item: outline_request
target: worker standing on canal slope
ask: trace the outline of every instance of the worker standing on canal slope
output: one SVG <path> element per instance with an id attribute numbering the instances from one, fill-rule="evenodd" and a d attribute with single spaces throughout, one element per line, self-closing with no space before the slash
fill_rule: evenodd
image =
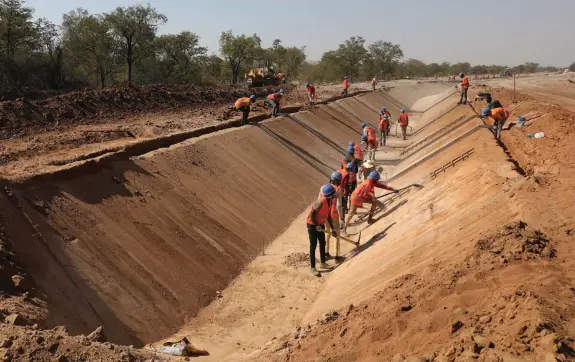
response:
<path id="1" fill-rule="evenodd" d="M 400 117 L 398 121 L 399 124 L 401 128 L 403 140 L 406 140 L 407 138 L 407 128 L 409 124 L 409 119 L 408 115 L 403 108 L 400 112 Z"/>
<path id="2" fill-rule="evenodd" d="M 307 227 L 310 245 L 310 250 L 309 254 L 311 271 L 313 275 L 320 276 L 320 274 L 316 268 L 316 257 L 315 252 L 319 242 L 320 258 L 320 267 L 324 268 L 328 268 L 326 261 L 326 251 L 325 226 L 326 222 L 329 223 L 333 236 L 337 236 L 336 230 L 331 219 L 332 203 L 336 202 L 334 199 L 336 195 L 336 188 L 331 184 L 326 184 L 321 189 L 320 196 L 312 206 L 307 218 Z"/>
<path id="3" fill-rule="evenodd" d="M 326 232 L 327 236 L 326 245 L 326 259 L 331 259 L 330 250 L 330 240 L 333 235 L 336 239 L 335 255 L 334 259 L 338 262 L 343 259 L 340 255 L 340 226 L 344 224 L 339 222 L 344 213 L 343 196 L 344 190 L 344 186 L 342 183 L 344 179 L 343 175 L 339 170 L 331 174 L 330 180 L 330 184 L 334 186 L 336 190 L 336 194 L 332 203 L 330 211 L 330 215 L 332 223 L 335 228 L 335 236 L 334 234 L 334 230 L 328 222 L 326 225 Z"/>
<path id="4" fill-rule="evenodd" d="M 347 76 L 344 77 L 343 86 L 343 90 L 342 94 L 344 97 L 348 97 L 349 93 L 348 92 L 350 84 L 347 78 Z"/>
<path id="5" fill-rule="evenodd" d="M 469 79 L 463 72 L 459 74 L 459 75 L 461 79 L 461 96 L 460 100 L 457 104 L 467 104 L 467 93 L 470 85 L 469 80 Z"/>

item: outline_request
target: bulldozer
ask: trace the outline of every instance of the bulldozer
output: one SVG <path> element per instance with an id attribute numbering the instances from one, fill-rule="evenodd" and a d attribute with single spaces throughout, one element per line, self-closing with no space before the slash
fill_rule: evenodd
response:
<path id="1" fill-rule="evenodd" d="M 273 68 L 273 65 L 264 59 L 260 59 L 258 60 L 254 60 L 253 67 L 245 76 L 248 87 L 259 87 L 268 85 L 272 85 L 277 86 L 277 85 L 285 83 L 285 73 L 276 73 Z"/>

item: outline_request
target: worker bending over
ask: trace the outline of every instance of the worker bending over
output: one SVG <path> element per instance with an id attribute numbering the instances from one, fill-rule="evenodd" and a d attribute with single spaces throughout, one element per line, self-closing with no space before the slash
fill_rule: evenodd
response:
<path id="1" fill-rule="evenodd" d="M 493 131 L 495 132 L 497 140 L 500 140 L 500 134 L 503 127 L 505 123 L 509 117 L 508 111 L 504 108 L 500 107 L 501 108 L 490 109 L 487 107 L 482 110 L 482 117 L 491 117 L 494 121 Z"/>
<path id="2" fill-rule="evenodd" d="M 347 235 L 347 229 L 353 216 L 354 216 L 358 208 L 363 206 L 364 203 L 369 203 L 371 206 L 369 213 L 368 223 L 373 223 L 373 216 L 376 210 L 378 202 L 375 196 L 375 187 L 380 188 L 399 193 L 399 191 L 388 185 L 380 181 L 380 174 L 376 171 L 372 171 L 368 177 L 368 179 L 362 182 L 354 191 L 351 196 L 351 207 L 346 219 L 343 232 Z M 383 205 L 381 205 L 382 209 Z"/>
<path id="3" fill-rule="evenodd" d="M 248 118 L 251 104 L 255 102 L 256 98 L 254 94 L 249 97 L 243 97 L 238 99 L 235 103 L 235 108 L 240 111 L 242 112 L 242 118 L 241 125 L 247 125 L 248 123 Z"/>
<path id="4" fill-rule="evenodd" d="M 313 104 L 316 99 L 316 91 L 314 86 L 315 85 L 307 83 L 309 84 L 306 84 L 306 91 L 308 95 L 310 105 L 312 102 Z"/>
<path id="5" fill-rule="evenodd" d="M 342 186 L 343 174 L 338 171 L 333 173 L 330 178 L 330 184 L 336 189 L 336 193 L 330 209 L 330 218 L 335 229 L 331 228 L 331 224 L 326 224 L 326 232 L 327 236 L 326 245 L 326 259 L 331 259 L 330 250 L 330 240 L 333 235 L 336 239 L 335 255 L 334 259 L 339 262 L 343 259 L 340 255 L 340 226 L 344 224 L 342 221 L 340 225 L 340 220 L 344 215 L 343 194 L 343 184 Z"/>
<path id="6" fill-rule="evenodd" d="M 400 117 L 398 120 L 398 122 L 401 128 L 403 139 L 404 140 L 408 139 L 407 138 L 407 128 L 409 124 L 409 119 L 408 115 L 403 108 L 400 111 Z"/>
<path id="7" fill-rule="evenodd" d="M 370 160 L 365 160 L 362 166 L 362 171 L 363 179 L 366 180 L 371 172 L 375 171 L 375 165 L 374 161 Z"/>
<path id="8" fill-rule="evenodd" d="M 316 268 L 316 260 L 315 251 L 319 242 L 320 258 L 320 267 L 327 268 L 326 259 L 326 253 L 325 226 L 326 222 L 330 225 L 333 237 L 337 235 L 331 219 L 331 213 L 332 203 L 335 203 L 336 190 L 332 184 L 326 184 L 321 189 L 320 196 L 312 206 L 307 218 L 307 227 L 310 245 L 310 259 L 311 271 L 313 275 L 318 276 L 320 275 Z"/>
<path id="9" fill-rule="evenodd" d="M 469 80 L 469 79 L 463 72 L 459 74 L 459 75 L 461 79 L 461 96 L 460 100 L 457 104 L 464 104 L 464 106 L 467 102 L 467 93 L 470 85 Z"/>
<path id="10" fill-rule="evenodd" d="M 343 90 L 342 94 L 344 97 L 348 97 L 348 91 L 350 84 L 347 78 L 347 76 L 345 76 L 343 82 Z"/>
<path id="11" fill-rule="evenodd" d="M 272 106 L 272 117 L 275 117 L 279 115 L 280 111 L 280 103 L 282 98 L 285 93 L 283 89 L 280 89 L 279 92 L 273 93 L 267 96 L 267 101 L 270 106 Z"/>

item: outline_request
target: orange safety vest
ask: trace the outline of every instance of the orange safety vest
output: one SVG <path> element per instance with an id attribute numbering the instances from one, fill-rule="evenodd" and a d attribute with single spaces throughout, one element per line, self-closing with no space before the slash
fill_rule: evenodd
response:
<path id="1" fill-rule="evenodd" d="M 359 145 L 355 145 L 354 147 L 355 151 L 354 156 L 356 159 L 363 160 L 364 156 L 360 146 Z"/>
<path id="2" fill-rule="evenodd" d="M 315 92 L 315 88 L 314 86 L 310 84 L 310 87 L 305 89 L 307 90 L 306 91 L 309 93 L 313 93 Z"/>
<path id="3" fill-rule="evenodd" d="M 467 76 L 464 76 L 462 79 L 461 85 L 462 89 L 468 89 L 469 87 L 469 80 Z"/>
<path id="4" fill-rule="evenodd" d="M 239 98 L 235 103 L 235 107 L 239 109 L 239 108 L 248 107 L 251 103 L 251 102 L 250 98 L 246 97 L 241 97 L 243 98 Z"/>
<path id="5" fill-rule="evenodd" d="M 371 199 L 370 193 L 374 193 L 374 184 L 369 179 L 365 179 L 359 186 L 358 184 L 357 188 L 353 191 L 352 196 L 352 200 L 355 200 L 361 203 L 365 202 Z"/>
<path id="6" fill-rule="evenodd" d="M 327 220 L 330 213 L 330 210 L 331 206 L 329 201 L 322 195 L 320 197 L 322 202 L 322 206 L 321 206 L 320 210 L 316 211 L 316 220 L 318 224 L 324 224 Z M 315 225 L 312 220 L 311 217 L 313 211 L 314 213 L 313 204 L 307 218 L 307 224 L 311 225 Z"/>
<path id="7" fill-rule="evenodd" d="M 348 171 L 344 167 L 336 171 L 340 173 L 341 173 L 342 177 L 341 186 L 342 186 L 344 191 L 346 190 L 345 185 L 346 187 L 350 180 L 349 178 L 350 178 Z"/>
<path id="8" fill-rule="evenodd" d="M 381 130 L 387 130 L 388 124 L 388 119 L 386 119 L 384 115 L 380 115 L 380 119 L 379 128 Z"/>
<path id="9" fill-rule="evenodd" d="M 331 202 L 330 214 L 330 218 L 333 220 L 339 220 L 339 213 L 337 207 L 337 196 Z M 342 190 L 341 186 L 337 186 L 339 187 L 336 187 L 336 195 Z"/>
<path id="10" fill-rule="evenodd" d="M 376 134 L 374 129 L 370 127 L 367 127 L 367 134 L 368 140 L 374 140 L 376 138 Z"/>
<path id="11" fill-rule="evenodd" d="M 400 113 L 400 118 L 399 122 L 401 127 L 407 127 L 409 122 L 408 114 L 406 113 L 402 113 L 401 115 Z"/>
<path id="12" fill-rule="evenodd" d="M 343 81 L 343 88 L 345 89 L 349 88 L 349 82 L 347 79 Z"/>
<path id="13" fill-rule="evenodd" d="M 500 122 L 506 120 L 509 116 L 509 114 L 507 110 L 503 108 L 496 108 L 491 110 L 491 117 L 495 120 Z"/>
<path id="14" fill-rule="evenodd" d="M 279 102 L 281 99 L 282 95 L 279 93 L 273 93 L 269 95 L 268 94 L 267 99 L 272 100 L 276 102 Z"/>

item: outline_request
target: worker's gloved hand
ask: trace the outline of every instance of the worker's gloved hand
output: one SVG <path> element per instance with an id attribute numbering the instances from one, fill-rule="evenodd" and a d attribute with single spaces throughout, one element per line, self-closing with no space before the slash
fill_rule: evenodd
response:
<path id="1" fill-rule="evenodd" d="M 322 225 L 316 225 L 315 228 L 317 232 L 323 232 L 324 228 Z"/>
<path id="2" fill-rule="evenodd" d="M 396 189 L 392 192 L 394 192 L 396 194 L 400 193 L 400 191 Z"/>
<path id="3" fill-rule="evenodd" d="M 331 235 L 334 237 L 337 237 L 337 235 L 336 231 L 332 229 L 331 231 Z"/>

